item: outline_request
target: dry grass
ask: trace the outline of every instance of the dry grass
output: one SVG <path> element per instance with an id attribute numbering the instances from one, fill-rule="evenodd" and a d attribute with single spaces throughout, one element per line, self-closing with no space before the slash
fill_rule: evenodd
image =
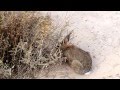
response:
<path id="1" fill-rule="evenodd" d="M 63 31 L 66 29 L 67 25 L 60 27 L 53 25 L 51 17 L 48 15 L 44 16 L 41 14 L 38 16 L 36 16 L 36 12 L 24 11 L 19 12 L 15 11 L 1 11 L 0 14 L 0 78 L 15 78 L 17 79 L 22 78 L 20 79 L 29 78 L 36 78 L 36 73 L 40 70 L 55 64 L 57 63 L 61 63 L 62 61 L 62 53 L 58 46 L 62 36 L 61 36 Z"/>

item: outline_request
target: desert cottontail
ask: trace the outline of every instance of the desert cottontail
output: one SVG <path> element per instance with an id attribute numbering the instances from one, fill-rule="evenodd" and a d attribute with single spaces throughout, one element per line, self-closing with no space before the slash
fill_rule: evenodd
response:
<path id="1" fill-rule="evenodd" d="M 67 58 L 68 63 L 75 72 L 79 74 L 84 74 L 90 71 L 92 67 L 92 59 L 89 53 L 90 52 L 87 52 L 81 49 L 74 45 L 69 43 L 70 36 L 72 32 L 70 32 L 64 39 L 61 43 L 61 49 L 63 53 L 63 56 Z"/>

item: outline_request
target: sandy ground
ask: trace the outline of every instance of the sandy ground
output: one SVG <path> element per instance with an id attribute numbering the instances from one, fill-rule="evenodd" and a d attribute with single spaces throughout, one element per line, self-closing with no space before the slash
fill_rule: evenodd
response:
<path id="1" fill-rule="evenodd" d="M 46 13 L 51 13 L 51 15 L 55 21 L 56 22 L 64 23 L 65 20 L 70 20 L 71 25 L 70 26 L 70 30 L 74 29 L 74 36 L 75 36 L 74 40 L 70 41 L 73 43 L 84 50 L 90 52 L 93 62 L 93 69 L 89 74 L 85 75 L 79 75 L 75 73 L 74 72 L 69 66 L 65 65 L 60 66 L 56 66 L 57 68 L 52 69 L 52 70 L 47 76 L 39 77 L 42 78 L 48 78 L 69 79 L 110 79 L 114 78 L 115 79 L 120 78 L 120 12 L 116 11 L 93 11 L 71 11 L 73 12 L 67 11 L 58 11 L 52 11 Z M 45 13 L 47 12 L 42 12 Z"/>

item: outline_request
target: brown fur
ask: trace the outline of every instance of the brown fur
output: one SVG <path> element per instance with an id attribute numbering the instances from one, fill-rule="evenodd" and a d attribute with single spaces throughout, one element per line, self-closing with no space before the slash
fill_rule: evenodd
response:
<path id="1" fill-rule="evenodd" d="M 90 52 L 87 52 L 81 49 L 74 45 L 69 43 L 70 34 L 72 33 L 69 34 L 67 35 L 62 42 L 61 49 L 63 53 L 63 55 L 67 58 L 68 62 L 71 67 L 72 69 L 73 67 L 73 70 L 77 73 L 81 74 L 85 74 L 87 72 L 91 70 L 92 66 L 92 59 L 89 53 Z"/>

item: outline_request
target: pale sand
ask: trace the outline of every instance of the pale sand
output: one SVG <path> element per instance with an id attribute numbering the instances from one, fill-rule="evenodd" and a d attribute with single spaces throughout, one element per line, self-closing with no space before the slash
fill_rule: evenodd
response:
<path id="1" fill-rule="evenodd" d="M 72 41 L 74 44 L 86 51 L 89 51 L 93 60 L 93 69 L 89 74 L 85 75 L 79 75 L 75 73 L 74 72 L 70 67 L 66 65 L 60 66 L 57 67 L 57 69 L 53 69 L 48 75 L 48 77 L 41 77 L 44 78 L 50 78 L 50 79 L 54 78 L 69 79 L 67 78 L 74 79 L 97 79 L 108 78 L 106 79 L 116 78 L 114 79 L 120 78 L 120 12 L 115 11 L 113 12 L 109 11 L 103 12 L 104 11 L 94 12 L 96 11 L 90 12 L 85 11 L 79 12 L 59 12 L 53 11 L 52 10 L 51 15 L 55 20 L 55 21 L 59 21 L 59 22 L 64 24 L 65 19 L 70 19 L 71 25 L 70 30 L 74 29 L 74 34 L 75 38 Z M 65 18 L 66 14 L 69 18 Z M 56 15 L 58 15 L 58 19 L 57 17 Z"/>

